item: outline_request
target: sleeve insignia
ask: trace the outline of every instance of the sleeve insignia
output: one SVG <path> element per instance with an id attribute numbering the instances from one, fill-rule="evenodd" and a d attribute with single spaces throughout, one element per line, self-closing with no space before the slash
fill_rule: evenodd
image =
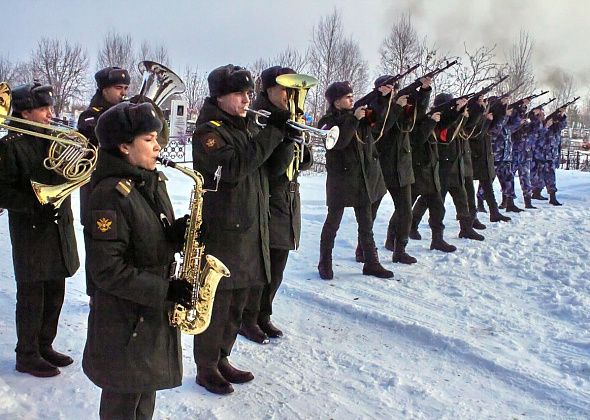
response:
<path id="1" fill-rule="evenodd" d="M 113 210 L 94 210 L 92 213 L 93 226 L 92 224 L 92 235 L 93 239 L 104 240 L 112 240 L 117 239 L 117 213 Z"/>
<path id="2" fill-rule="evenodd" d="M 222 139 L 220 135 L 214 132 L 206 132 L 199 135 L 199 139 L 203 148 L 205 152 L 210 153 L 224 146 L 225 144 L 224 140 Z"/>

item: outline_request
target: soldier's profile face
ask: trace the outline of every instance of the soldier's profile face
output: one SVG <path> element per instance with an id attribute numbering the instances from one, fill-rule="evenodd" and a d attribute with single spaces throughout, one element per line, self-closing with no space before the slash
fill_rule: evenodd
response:
<path id="1" fill-rule="evenodd" d="M 353 95 L 352 93 L 345 95 L 337 99 L 334 103 L 335 108 L 339 110 L 347 110 L 352 109 L 354 104 Z"/>
<path id="2" fill-rule="evenodd" d="M 33 122 L 44 124 L 49 124 L 53 116 L 52 107 L 50 106 L 46 106 L 42 107 L 36 108 L 29 110 L 23 111 L 22 114 L 23 118 Z"/>
<path id="3" fill-rule="evenodd" d="M 234 92 L 218 97 L 217 100 L 219 106 L 222 110 L 230 115 L 235 116 L 245 117 L 247 113 L 246 109 L 250 103 L 250 98 L 249 91 L 243 91 L 239 92 Z"/>
<path id="4" fill-rule="evenodd" d="M 130 164 L 148 170 L 154 170 L 156 167 L 156 158 L 158 157 L 161 147 L 157 140 L 157 131 L 142 134 L 135 137 L 132 143 L 128 143 L 120 145 L 119 148 Z"/>
<path id="5" fill-rule="evenodd" d="M 280 109 L 287 110 L 288 108 L 288 95 L 287 88 L 278 84 L 267 89 L 267 94 L 270 101 L 273 105 Z"/>

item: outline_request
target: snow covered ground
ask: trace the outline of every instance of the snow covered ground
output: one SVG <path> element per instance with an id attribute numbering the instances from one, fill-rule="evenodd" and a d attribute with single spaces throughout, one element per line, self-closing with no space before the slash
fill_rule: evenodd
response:
<path id="1" fill-rule="evenodd" d="M 422 241 L 411 241 L 407 250 L 419 260 L 415 266 L 401 266 L 390 262 L 391 254 L 381 247 L 393 205 L 389 197 L 384 200 L 374 230 L 382 262 L 396 273 L 394 281 L 362 276 L 361 265 L 355 262 L 356 226 L 352 209 L 347 209 L 335 246 L 335 280 L 323 282 L 317 274 L 319 235 L 325 216 L 324 175 L 302 176 L 303 231 L 300 251 L 291 254 L 273 318 L 287 336 L 264 347 L 239 338 L 231 359 L 238 367 L 251 369 L 257 378 L 251 383 L 235 386 L 237 392 L 225 398 L 208 393 L 194 382 L 196 371 L 192 358 L 192 338 L 184 336 L 184 382 L 182 387 L 157 393 L 156 419 L 234 418 L 295 419 L 326 418 L 345 419 L 356 418 L 469 419 L 590 418 L 590 173 L 558 171 L 558 183 L 563 207 L 551 207 L 545 202 L 534 202 L 540 208 L 513 216 L 512 223 L 488 224 L 484 243 L 457 239 L 458 228 L 452 203 L 448 199 L 445 237 L 459 248 L 453 255 L 429 250 L 430 234 L 425 222 L 421 225 Z M 97 418 L 100 391 L 81 372 L 81 358 L 85 340 L 87 311 L 83 267 L 69 282 L 55 348 L 71 353 L 76 361 L 56 378 L 38 379 L 14 371 L 14 311 L 15 287 L 6 214 L 0 222 L 0 418 L 37 419 Z M 185 213 L 191 184 L 177 171 L 167 170 L 172 200 L 179 215 Z M 78 225 L 78 249 L 83 260 L 82 233 Z"/>

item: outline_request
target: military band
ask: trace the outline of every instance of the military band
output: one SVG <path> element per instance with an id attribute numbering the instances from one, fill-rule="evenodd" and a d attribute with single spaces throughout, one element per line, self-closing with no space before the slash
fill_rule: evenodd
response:
<path id="1" fill-rule="evenodd" d="M 388 279 L 395 274 L 380 262 L 373 226 L 383 197 L 389 191 L 395 208 L 384 234 L 392 263 L 413 264 L 418 261 L 405 250 L 410 239 L 420 240 L 419 223 L 427 209 L 432 237 L 430 249 L 447 253 L 458 249 L 443 239 L 446 194 L 451 194 L 460 226 L 459 238 L 485 240 L 478 231 L 487 228 L 476 216 L 488 206 L 491 222 L 511 221 L 498 211 L 523 212 L 515 203 L 514 176 L 518 171 L 526 209 L 536 209 L 531 200 L 542 200 L 541 189 L 546 188 L 552 205 L 559 206 L 555 176 L 568 103 L 546 118 L 542 105 L 529 110 L 526 98 L 511 104 L 508 95 L 486 97 L 480 92 L 456 98 L 449 93 L 438 93 L 429 111 L 433 77 L 454 63 L 400 88 L 400 76 L 384 75 L 375 80 L 373 91 L 356 103 L 349 81 L 333 81 L 324 92 L 328 108 L 314 127 L 305 124 L 305 94 L 318 80 L 278 65 L 267 68 L 260 75 L 260 91 L 251 105 L 256 83 L 248 69 L 230 64 L 215 68 L 208 76 L 209 94 L 200 111 L 192 139 L 193 169 L 182 168 L 195 182 L 189 215 L 175 219 L 163 174 L 155 169 L 168 133 L 160 106 L 165 97 L 153 98 L 143 89 L 137 100 L 128 101 L 129 71 L 118 67 L 105 67 L 96 73 L 97 90 L 78 122 L 78 131 L 56 134 L 52 121 L 53 87 L 34 82 L 10 88 L 0 83 L 0 124 L 9 131 L 0 141 L 0 206 L 8 211 L 16 285 L 16 370 L 38 377 L 56 376 L 74 360 L 53 348 L 65 291 L 65 278 L 73 276 L 79 265 L 69 194 L 80 187 L 80 217 L 84 232 L 87 293 L 91 300 L 82 368 L 89 379 L 101 389 L 100 418 L 152 418 L 157 390 L 180 386 L 182 378 L 181 331 L 194 335 L 193 350 L 197 384 L 217 395 L 233 393 L 233 385 L 253 381 L 254 373 L 237 368 L 231 356 L 238 334 L 261 345 L 285 335 L 271 320 L 273 304 L 284 277 L 290 251 L 298 250 L 301 228 L 300 173 L 313 165 L 312 137 L 322 140 L 326 149 L 326 217 L 319 238 L 318 278 L 329 281 L 340 278 L 333 262 L 349 256 L 334 255 L 334 243 L 346 207 L 352 207 L 359 227 L 355 261 L 363 263 L 362 274 Z M 147 62 L 167 97 L 185 87 L 170 69 L 156 63 Z M 64 162 L 85 171 L 72 175 L 46 162 Z M 502 191 L 502 205 L 498 205 L 492 188 L 497 175 Z M 181 252 L 181 270 L 174 255 Z"/>

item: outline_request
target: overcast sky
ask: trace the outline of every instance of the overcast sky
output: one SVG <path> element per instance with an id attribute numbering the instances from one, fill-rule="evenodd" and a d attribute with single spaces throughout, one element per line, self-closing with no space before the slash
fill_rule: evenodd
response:
<path id="1" fill-rule="evenodd" d="M 341 11 L 345 32 L 358 41 L 374 76 L 379 62 L 378 49 L 393 20 L 402 13 L 409 10 L 418 33 L 437 43 L 443 50 L 458 54 L 462 53 L 464 40 L 472 50 L 479 46 L 497 44 L 500 55 L 514 42 L 521 28 L 527 30 L 535 40 L 534 58 L 536 75 L 541 87 L 558 68 L 574 74 L 582 92 L 586 92 L 590 86 L 590 49 L 587 44 L 590 33 L 590 2 L 583 0 L 357 0 L 299 0 L 295 1 L 265 0 L 234 1 L 224 0 L 203 1 L 191 0 L 2 0 L 2 45 L 0 53 L 13 61 L 25 60 L 41 37 L 67 39 L 85 46 L 91 58 L 91 71 L 96 67 L 95 54 L 108 31 L 131 35 L 138 46 L 144 40 L 153 41 L 154 45 L 163 45 L 168 49 L 171 67 L 181 74 L 187 63 L 205 71 L 227 63 L 246 65 L 261 57 L 273 57 L 289 46 L 304 51 L 309 43 L 313 26 L 336 7 Z"/>

